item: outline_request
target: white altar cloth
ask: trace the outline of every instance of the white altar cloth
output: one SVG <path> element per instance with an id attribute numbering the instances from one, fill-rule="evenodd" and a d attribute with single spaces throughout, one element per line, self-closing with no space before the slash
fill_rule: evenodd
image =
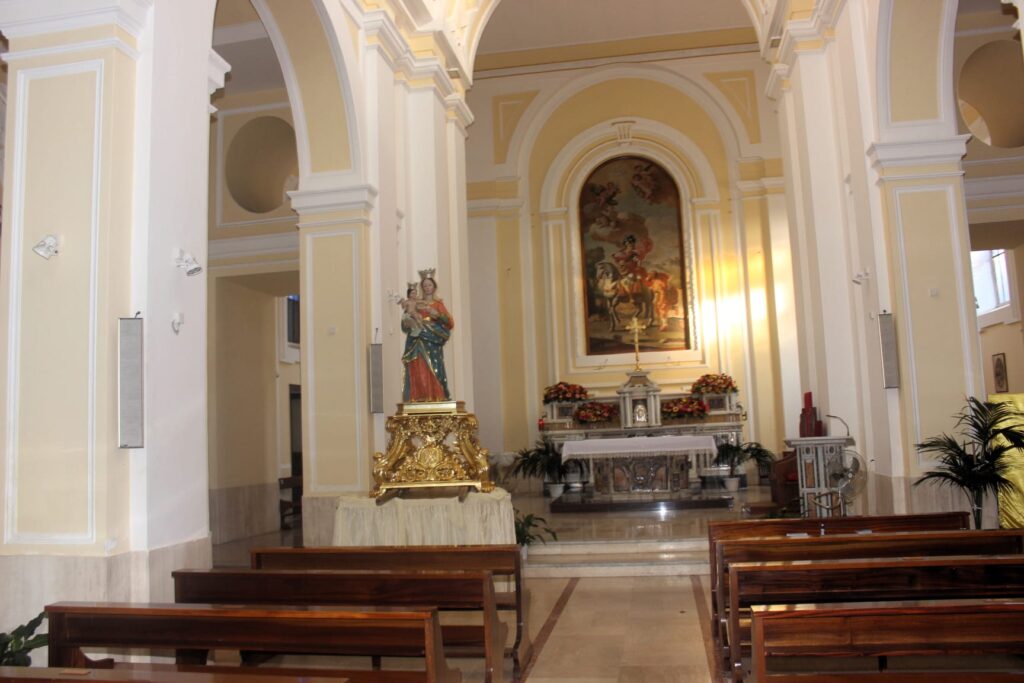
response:
<path id="1" fill-rule="evenodd" d="M 347 494 L 338 498 L 332 544 L 336 546 L 431 545 L 515 544 L 514 515 L 510 494 L 503 489 L 497 488 L 489 493 L 470 492 L 462 503 L 450 492 L 437 490 L 436 495 L 426 491 L 410 494 L 409 498 L 395 497 L 380 505 L 366 494 Z"/>
<path id="2" fill-rule="evenodd" d="M 680 490 L 689 487 L 689 471 L 695 464 L 698 469 L 709 466 L 717 453 L 715 438 L 709 435 L 665 435 L 642 437 L 575 440 L 562 443 L 563 460 L 572 458 L 588 460 L 589 483 L 600 492 L 622 492 L 624 487 L 632 491 Z M 604 460 L 601 467 L 606 473 L 599 477 L 593 460 Z M 616 471 L 620 472 L 618 485 Z"/>
<path id="3" fill-rule="evenodd" d="M 564 458 L 579 457 L 618 457 L 635 455 L 695 454 L 706 453 L 713 455 L 718 451 L 713 436 L 667 435 L 663 436 L 577 440 L 563 443 L 562 454 Z"/>

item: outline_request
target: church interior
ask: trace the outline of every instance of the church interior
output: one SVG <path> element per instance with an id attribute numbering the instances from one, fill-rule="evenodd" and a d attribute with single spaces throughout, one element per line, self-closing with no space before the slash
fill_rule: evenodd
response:
<path id="1" fill-rule="evenodd" d="M 755 566 L 819 559 L 834 572 L 990 577 L 987 587 L 964 581 L 940 595 L 876 588 L 876 604 L 951 599 L 926 614 L 936 626 L 911 649 L 933 672 L 911 680 L 976 680 L 934 672 L 977 664 L 942 657 L 975 652 L 942 639 L 944 620 L 989 635 L 1024 609 L 1024 466 L 1024 433 L 1008 429 L 983 447 L 1004 456 L 1006 483 L 961 486 L 930 476 L 942 462 L 935 439 L 957 432 L 978 405 L 1019 417 L 1024 407 L 1024 175 L 1024 0 L 0 0 L 2 171 L 0 239 L 0 363 L 3 381 L 0 633 L 59 603 L 175 603 L 188 579 L 174 571 L 257 571 L 254 548 L 352 549 L 352 564 L 312 569 L 360 569 L 357 548 L 515 546 L 513 569 L 486 555 L 405 555 L 396 569 L 484 571 L 484 588 L 430 588 L 450 623 L 425 622 L 447 640 L 461 609 L 496 613 L 497 661 L 426 643 L 411 657 L 343 657 L 350 679 L 502 682 L 771 681 L 797 650 L 817 667 L 813 618 L 791 605 L 861 600 L 815 573 L 791 579 L 810 589 L 761 604 L 744 592 L 762 579 Z M 75 607 L 47 610 L 51 648 L 37 651 L 32 666 L 84 666 L 74 639 Z M 981 663 L 1020 669 L 1012 626 Z M 144 641 L 82 640 L 81 648 L 122 653 Z M 862 675 L 887 658 L 867 650 L 847 656 Z M 335 666 L 301 654 L 274 659 L 288 667 Z M 154 670 L 146 680 L 191 681 L 197 672 Z M 788 618 L 805 630 L 796 646 L 783 640 Z M 387 678 L 409 668 L 427 668 L 426 679 Z M 368 602 L 383 613 L 402 603 Z"/>

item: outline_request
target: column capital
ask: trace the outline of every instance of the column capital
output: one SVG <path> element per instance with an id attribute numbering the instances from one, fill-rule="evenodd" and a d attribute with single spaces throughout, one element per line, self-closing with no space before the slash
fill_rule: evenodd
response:
<path id="1" fill-rule="evenodd" d="M 110 24 L 116 24 L 137 38 L 146 24 L 148 13 L 155 0 L 50 0 L 43 2 L 36 0 L 6 0 L 0 4 L 0 30 L 9 38 L 14 38 L 72 30 Z"/>
<path id="2" fill-rule="evenodd" d="M 955 164 L 959 167 L 960 162 L 966 151 L 966 144 L 971 135 L 960 135 L 945 139 L 904 142 L 875 142 L 866 151 L 874 167 L 880 171 L 923 166 Z M 959 175 L 963 171 L 955 173 Z"/>
<path id="3" fill-rule="evenodd" d="M 373 185 L 333 182 L 340 179 L 343 174 L 315 174 L 303 179 L 298 190 L 288 192 L 293 208 L 299 215 L 301 220 L 321 214 L 343 212 L 355 212 L 368 213 L 373 209 L 378 191 Z"/>

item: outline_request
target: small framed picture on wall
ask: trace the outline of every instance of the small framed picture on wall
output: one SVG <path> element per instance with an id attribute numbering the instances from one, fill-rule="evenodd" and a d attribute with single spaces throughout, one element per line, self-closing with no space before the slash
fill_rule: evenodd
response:
<path id="1" fill-rule="evenodd" d="M 1008 382 L 1005 353 L 998 353 L 992 355 L 992 363 L 994 382 L 994 389 L 995 393 L 1005 393 L 1009 391 Z"/>

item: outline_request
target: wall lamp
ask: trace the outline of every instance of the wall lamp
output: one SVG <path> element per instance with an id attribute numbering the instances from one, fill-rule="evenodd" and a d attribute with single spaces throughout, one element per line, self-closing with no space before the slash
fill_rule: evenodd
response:
<path id="1" fill-rule="evenodd" d="M 48 260 L 54 255 L 59 253 L 59 241 L 57 236 L 53 234 L 48 234 L 32 247 L 32 251 L 41 257 Z"/>
<path id="2" fill-rule="evenodd" d="M 172 252 L 175 266 L 185 271 L 186 275 L 191 277 L 199 274 L 203 271 L 201 266 L 192 254 L 186 252 L 179 248 L 175 248 Z"/>

